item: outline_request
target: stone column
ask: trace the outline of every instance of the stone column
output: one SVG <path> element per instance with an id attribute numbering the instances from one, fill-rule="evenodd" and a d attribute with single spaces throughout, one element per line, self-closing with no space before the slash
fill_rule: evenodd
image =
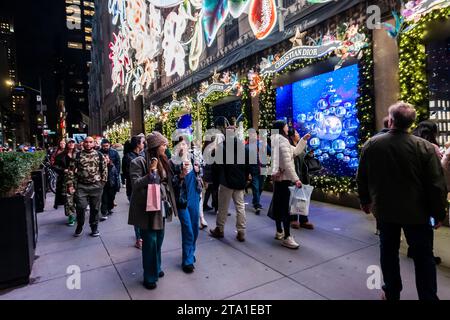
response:
<path id="1" fill-rule="evenodd" d="M 383 127 L 383 118 L 387 115 L 388 107 L 398 101 L 400 95 L 399 74 L 399 55 L 397 42 L 389 36 L 385 30 L 381 29 L 379 30 L 374 30 L 373 35 L 374 49 L 373 47 L 374 65 L 374 78 L 375 100 L 375 108 L 376 126 L 377 130 L 381 130 Z M 395 25 L 395 21 L 392 19 L 386 22 Z"/>
<path id="2" fill-rule="evenodd" d="M 127 100 L 128 98 L 129 112 L 129 117 L 132 124 L 131 134 L 134 136 L 144 132 L 144 120 L 143 113 L 144 115 L 143 108 L 143 100 L 142 96 L 137 97 L 135 101 L 132 96 L 133 95 L 128 95 Z"/>
<path id="3" fill-rule="evenodd" d="M 252 123 L 253 125 L 251 126 L 255 129 L 258 129 L 259 127 L 260 114 L 259 105 L 259 94 L 254 97 L 251 97 L 251 105 Z M 269 129 L 267 128 L 262 128 L 265 129 Z"/>

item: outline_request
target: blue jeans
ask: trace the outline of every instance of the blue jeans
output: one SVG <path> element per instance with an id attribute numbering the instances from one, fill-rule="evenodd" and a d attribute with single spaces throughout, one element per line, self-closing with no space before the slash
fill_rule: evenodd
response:
<path id="1" fill-rule="evenodd" d="M 140 231 L 143 242 L 142 245 L 142 252 L 144 275 L 144 281 L 148 283 L 152 283 L 156 282 L 159 278 L 159 274 L 161 271 L 161 249 L 164 237 L 164 230 L 147 230 L 141 229 Z"/>
<path id="2" fill-rule="evenodd" d="M 254 208 L 261 205 L 260 202 L 261 195 L 263 190 L 265 178 L 265 176 L 259 174 L 259 170 L 258 168 L 258 172 L 251 170 L 254 172 L 251 172 L 252 182 L 251 181 L 252 193 L 253 197 L 252 202 Z"/>
<path id="3" fill-rule="evenodd" d="M 198 237 L 199 229 L 199 204 L 192 203 L 188 205 L 187 209 L 178 209 L 178 215 L 181 223 L 182 239 L 182 265 L 185 266 L 194 264 L 195 260 L 196 241 Z"/>
<path id="4" fill-rule="evenodd" d="M 399 254 L 401 230 L 403 228 L 407 242 L 413 253 L 413 257 L 415 268 L 415 276 L 417 292 L 420 300 L 438 300 L 437 291 L 436 268 L 433 253 L 433 230 L 431 226 L 426 224 L 420 225 L 404 225 L 389 223 L 378 221 L 380 232 L 380 261 L 385 284 L 383 287 L 387 300 L 399 300 L 402 289 L 402 282 L 400 273 Z"/>

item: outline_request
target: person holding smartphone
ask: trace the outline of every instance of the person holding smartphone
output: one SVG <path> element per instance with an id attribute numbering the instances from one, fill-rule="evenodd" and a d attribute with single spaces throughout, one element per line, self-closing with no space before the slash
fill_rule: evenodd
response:
<path id="1" fill-rule="evenodd" d="M 164 238 L 165 222 L 170 222 L 173 215 L 177 215 L 177 211 L 175 205 L 175 199 L 174 190 L 171 182 L 173 175 L 169 162 L 165 153 L 168 145 L 168 140 L 158 132 L 154 132 L 147 137 L 147 152 L 145 157 L 138 157 L 131 161 L 129 173 L 132 185 L 132 191 L 130 201 L 129 215 L 128 224 L 133 225 L 139 228 L 142 241 L 142 254 L 144 274 L 144 279 L 143 284 L 146 289 L 156 289 L 158 279 L 164 276 L 161 266 L 161 249 Z M 160 186 L 161 202 L 161 210 L 157 211 L 147 212 L 147 190 L 149 184 L 157 184 Z"/>
<path id="2" fill-rule="evenodd" d="M 308 134 L 301 138 L 295 147 L 290 144 L 288 134 L 288 127 L 285 121 L 279 120 L 274 122 L 273 129 L 280 132 L 272 135 L 273 174 L 274 182 L 274 189 L 272 201 L 268 213 L 269 217 L 276 221 L 276 231 L 275 239 L 282 240 L 282 245 L 291 249 L 298 249 L 299 245 L 290 234 L 290 214 L 289 210 L 290 192 L 289 187 L 293 182 L 297 188 L 302 188 L 302 183 L 296 172 L 295 167 L 294 158 L 304 151 L 311 136 L 312 135 Z M 274 202 L 277 206 L 274 208 Z"/>
<path id="3" fill-rule="evenodd" d="M 200 173 L 200 163 L 194 160 L 189 151 L 187 139 L 181 138 L 175 149 L 172 157 L 170 161 L 172 169 L 174 173 L 173 180 L 173 184 L 177 201 L 177 209 L 181 225 L 182 239 L 182 268 L 185 273 L 192 273 L 195 269 L 194 264 L 196 261 L 195 255 L 196 247 L 196 241 L 198 237 L 199 229 L 200 199 L 202 189 L 202 185 Z"/>

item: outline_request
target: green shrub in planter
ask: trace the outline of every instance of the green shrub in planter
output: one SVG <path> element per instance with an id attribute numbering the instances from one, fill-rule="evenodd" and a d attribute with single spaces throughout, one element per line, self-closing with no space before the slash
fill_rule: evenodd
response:
<path id="1" fill-rule="evenodd" d="M 39 151 L 41 152 L 30 153 L 10 152 L 0 153 L 0 197 L 5 197 L 13 195 L 16 193 L 21 191 L 22 187 L 25 187 L 30 177 L 31 171 L 39 169 L 40 166 L 45 157 L 45 151 Z"/>

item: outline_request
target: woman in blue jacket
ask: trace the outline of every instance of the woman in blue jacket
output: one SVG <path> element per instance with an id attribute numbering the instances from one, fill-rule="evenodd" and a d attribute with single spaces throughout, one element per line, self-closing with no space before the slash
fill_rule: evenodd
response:
<path id="1" fill-rule="evenodd" d="M 173 155 L 170 161 L 174 173 L 172 183 L 174 188 L 178 214 L 181 223 L 182 239 L 182 270 L 187 273 L 192 273 L 194 270 L 196 243 L 199 231 L 199 210 L 200 198 L 202 190 L 202 183 L 200 171 L 200 163 L 194 161 L 188 149 L 188 145 L 184 139 L 179 142 Z"/>

